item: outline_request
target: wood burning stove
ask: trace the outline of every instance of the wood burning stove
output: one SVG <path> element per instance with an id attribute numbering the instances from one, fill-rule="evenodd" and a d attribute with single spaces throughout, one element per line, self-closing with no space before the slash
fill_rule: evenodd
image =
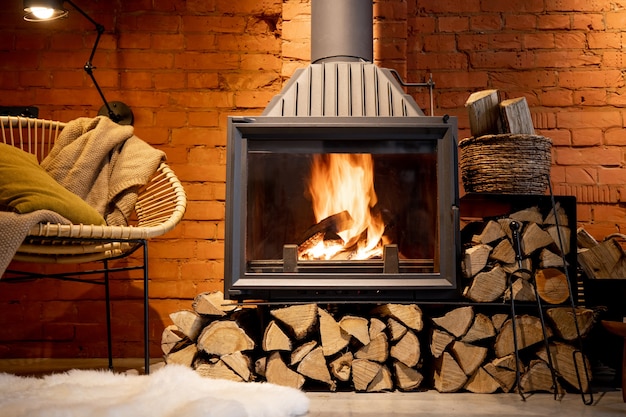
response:
<path id="1" fill-rule="evenodd" d="M 337 118 L 292 118 L 260 117 L 253 119 L 231 118 L 229 122 L 225 270 L 226 294 L 232 298 L 291 299 L 419 299 L 436 291 L 439 296 L 457 288 L 458 202 L 456 155 L 456 120 L 433 117 Z M 358 208 L 339 204 L 322 218 L 316 217 L 311 186 L 315 158 L 327 158 L 344 154 L 358 161 L 357 156 L 366 155 L 371 158 L 373 187 L 364 190 L 353 183 L 340 190 L 348 200 L 369 195 L 364 207 L 368 217 L 380 219 L 383 226 L 382 236 L 375 242 L 381 253 L 363 257 L 358 256 L 359 245 L 364 246 L 371 229 L 364 227 L 356 231 L 357 238 L 342 238 L 341 233 L 358 220 Z M 322 244 L 337 241 L 344 243 L 341 251 L 327 256 L 305 257 L 302 248 L 312 241 Z M 329 177 L 321 184 L 325 191 L 340 179 Z M 341 195 L 329 199 L 337 203 Z"/>
<path id="2" fill-rule="evenodd" d="M 312 64 L 298 71 L 259 117 L 229 117 L 228 140 L 225 255 L 225 294 L 232 299 L 295 301 L 314 300 L 369 301 L 458 297 L 457 266 L 459 256 L 457 152 L 457 120 L 453 117 L 426 117 L 412 97 L 406 94 L 391 71 L 372 64 L 371 41 L 372 9 L 370 0 L 314 0 L 312 4 Z M 364 35 L 353 36 L 369 27 L 370 46 L 363 44 Z"/>

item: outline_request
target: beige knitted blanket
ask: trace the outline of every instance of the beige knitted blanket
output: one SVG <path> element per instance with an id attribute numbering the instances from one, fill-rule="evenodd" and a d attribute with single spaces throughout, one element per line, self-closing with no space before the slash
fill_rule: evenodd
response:
<path id="1" fill-rule="evenodd" d="M 1 277 L 20 246 L 28 234 L 31 227 L 39 223 L 70 224 L 71 222 L 55 212 L 48 210 L 38 210 L 30 213 L 22 214 L 0 211 L 0 231 L 2 231 L 2 239 L 0 239 L 0 277 Z"/>
<path id="2" fill-rule="evenodd" d="M 40 165 L 62 185 L 82 198 L 104 216 L 108 225 L 127 225 L 136 201 L 138 188 L 147 183 L 158 167 L 161 161 L 165 159 L 165 154 L 135 136 L 133 126 L 120 126 L 103 115 L 95 118 L 80 118 L 68 123 L 59 136 L 49 154 Z"/>

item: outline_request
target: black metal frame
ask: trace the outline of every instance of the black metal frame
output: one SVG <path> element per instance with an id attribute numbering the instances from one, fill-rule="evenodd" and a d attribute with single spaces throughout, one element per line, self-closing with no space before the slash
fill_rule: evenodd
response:
<path id="1" fill-rule="evenodd" d="M 142 270 L 144 288 L 143 295 L 144 309 L 143 313 L 144 327 L 143 341 L 144 345 L 144 361 L 145 373 L 149 374 L 150 359 L 149 344 L 149 306 L 148 249 L 147 240 L 143 239 L 92 239 L 57 237 L 28 237 L 29 242 L 65 242 L 69 241 L 82 242 L 87 240 L 91 243 L 117 243 L 134 244 L 133 248 L 120 255 L 99 261 L 92 262 L 103 262 L 103 267 L 91 270 L 52 274 L 24 271 L 12 269 L 7 269 L 4 276 L 0 279 L 0 283 L 16 283 L 40 279 L 56 279 L 65 281 L 85 283 L 104 286 L 105 293 L 107 338 L 108 354 L 108 368 L 113 370 L 112 336 L 109 277 L 109 273 L 137 270 Z M 141 265 L 118 267 L 110 267 L 108 261 L 125 258 L 138 250 L 143 247 L 143 257 Z M 79 276 L 103 274 L 102 280 L 81 278 Z"/>
<path id="2" fill-rule="evenodd" d="M 244 300 L 248 299 L 271 301 L 325 300 L 340 301 L 356 299 L 361 301 L 388 300 L 448 299 L 458 297 L 458 284 L 457 260 L 459 255 L 458 210 L 458 184 L 456 166 L 456 118 L 443 117 L 275 117 L 260 116 L 252 118 L 229 117 L 226 214 L 224 295 L 231 299 Z M 246 156 L 249 145 L 254 142 L 269 143 L 282 149 L 294 149 L 308 140 L 323 140 L 329 143 L 340 140 L 359 144 L 364 141 L 379 143 L 383 135 L 401 141 L 422 141 L 437 145 L 438 213 L 441 228 L 438 254 L 443 257 L 444 248 L 454 248 L 445 260 L 439 259 L 440 270 L 426 273 L 385 273 L 367 274 L 362 271 L 349 273 L 300 273 L 287 271 L 260 273 L 248 271 L 245 258 L 246 224 L 247 173 Z"/>

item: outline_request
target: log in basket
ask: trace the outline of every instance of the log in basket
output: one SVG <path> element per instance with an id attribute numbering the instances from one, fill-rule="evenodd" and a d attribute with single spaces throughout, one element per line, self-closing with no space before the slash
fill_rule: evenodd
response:
<path id="1" fill-rule="evenodd" d="M 548 185 L 551 162 L 551 153 L 552 139 L 543 136 L 522 134 L 510 134 L 506 133 L 466 138 L 459 142 L 461 175 L 464 187 L 466 192 L 484 192 L 510 194 L 544 194 Z"/>

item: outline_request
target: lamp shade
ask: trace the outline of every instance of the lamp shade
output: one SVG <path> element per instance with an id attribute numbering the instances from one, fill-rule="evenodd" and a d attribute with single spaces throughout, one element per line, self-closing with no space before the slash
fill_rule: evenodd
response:
<path id="1" fill-rule="evenodd" d="M 24 20 L 31 21 L 41 21 L 52 20 L 68 16 L 68 12 L 63 6 L 64 0 L 24 0 L 23 2 L 25 14 L 24 16 Z"/>

